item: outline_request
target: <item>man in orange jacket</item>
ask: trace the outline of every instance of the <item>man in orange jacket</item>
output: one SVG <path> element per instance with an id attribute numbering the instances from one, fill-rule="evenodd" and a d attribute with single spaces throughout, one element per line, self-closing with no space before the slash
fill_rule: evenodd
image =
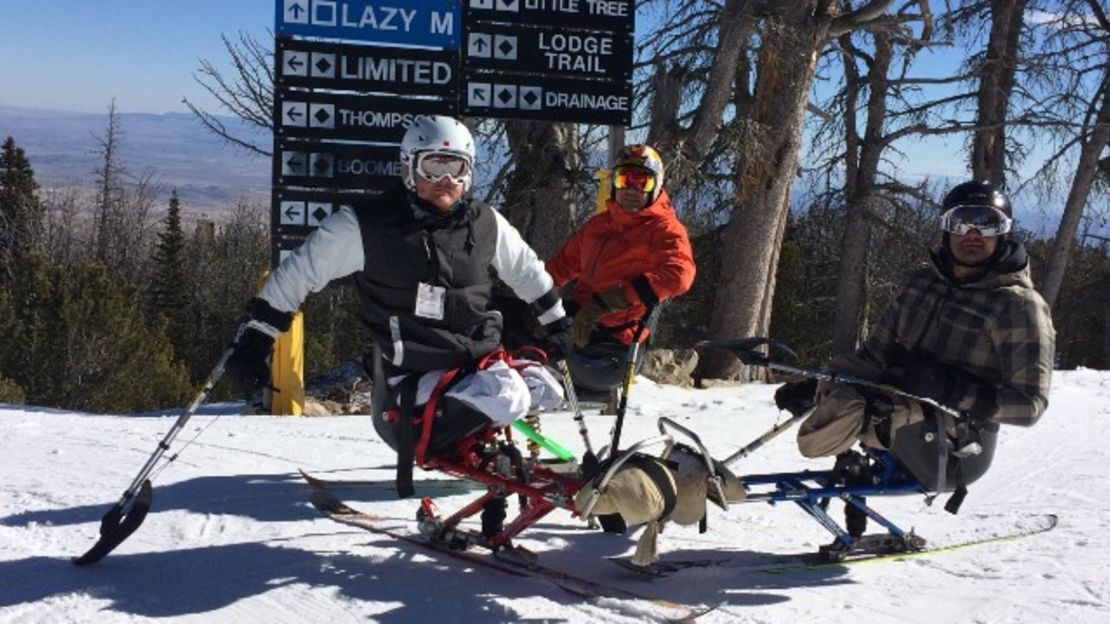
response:
<path id="1" fill-rule="evenodd" d="M 640 319 L 660 302 L 682 294 L 692 286 L 696 271 L 688 235 L 671 206 L 667 192 L 663 189 L 664 169 L 660 155 L 648 145 L 631 145 L 624 149 L 611 171 L 612 197 L 606 202 L 607 210 L 594 216 L 570 238 L 546 266 L 557 287 L 576 280 L 568 311 L 574 315 L 573 330 L 576 349 L 567 356 L 577 384 L 589 390 L 607 391 L 620 382 L 624 354 L 632 343 Z M 615 369 L 616 375 L 598 375 L 599 369 Z M 596 367 L 598 359 L 606 361 L 606 366 Z"/>

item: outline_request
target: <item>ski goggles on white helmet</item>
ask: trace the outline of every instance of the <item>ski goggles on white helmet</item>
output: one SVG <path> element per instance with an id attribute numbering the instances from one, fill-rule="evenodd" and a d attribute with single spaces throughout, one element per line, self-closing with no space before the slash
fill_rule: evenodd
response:
<path id="1" fill-rule="evenodd" d="M 435 183 L 449 177 L 455 184 L 465 184 L 471 176 L 471 163 L 469 159 L 454 152 L 427 151 L 417 154 L 415 168 L 416 173 L 429 182 Z"/>
<path id="2" fill-rule="evenodd" d="M 941 216 L 940 224 L 943 231 L 961 236 L 965 235 L 973 229 L 977 230 L 982 237 L 994 237 L 1009 233 L 1012 228 L 1013 219 L 997 208 L 986 205 L 959 205 L 950 209 Z"/>

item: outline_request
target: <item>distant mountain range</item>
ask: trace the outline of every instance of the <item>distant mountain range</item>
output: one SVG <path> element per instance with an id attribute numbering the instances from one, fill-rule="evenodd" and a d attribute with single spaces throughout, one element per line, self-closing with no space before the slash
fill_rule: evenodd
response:
<path id="1" fill-rule="evenodd" d="M 122 112 L 119 116 L 122 161 L 129 172 L 136 175 L 149 169 L 161 187 L 163 201 L 176 189 L 186 210 L 216 210 L 232 206 L 242 197 L 268 203 L 270 184 L 270 160 L 227 144 L 210 132 L 190 113 L 143 114 Z M 107 125 L 107 114 L 67 112 L 0 106 L 0 141 L 11 135 L 28 156 L 40 186 L 45 187 L 68 185 L 91 186 L 98 162 L 96 137 L 104 135 Z M 267 145 L 270 140 L 234 117 L 219 118 L 237 136 L 252 136 L 260 145 Z"/>

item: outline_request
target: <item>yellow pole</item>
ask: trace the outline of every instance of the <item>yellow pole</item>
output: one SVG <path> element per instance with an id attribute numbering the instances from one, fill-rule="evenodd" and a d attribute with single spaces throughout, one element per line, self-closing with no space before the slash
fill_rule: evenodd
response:
<path id="1" fill-rule="evenodd" d="M 271 395 L 271 414 L 279 415 L 302 416 L 305 398 L 304 375 L 304 331 L 303 312 L 297 311 L 294 315 L 290 329 L 275 341 L 272 359 L 272 384 L 276 390 Z"/>
<path id="2" fill-rule="evenodd" d="M 302 416 L 303 412 L 305 394 L 304 381 L 304 345 L 303 312 L 296 311 L 289 330 L 275 340 L 271 356 L 271 384 L 275 390 L 263 390 L 263 408 L 268 410 L 273 415 L 281 415 Z M 269 271 L 265 271 L 260 281 L 259 291 L 269 275 Z"/>
<path id="3" fill-rule="evenodd" d="M 611 179 L 612 171 L 609 169 L 600 169 L 595 173 L 595 177 L 599 182 L 599 186 L 597 196 L 596 212 L 600 213 L 606 211 L 606 202 L 611 196 Z"/>

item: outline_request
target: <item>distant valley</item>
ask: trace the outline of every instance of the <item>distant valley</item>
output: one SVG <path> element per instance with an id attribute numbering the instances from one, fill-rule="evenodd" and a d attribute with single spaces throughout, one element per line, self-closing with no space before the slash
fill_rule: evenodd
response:
<path id="1" fill-rule="evenodd" d="M 217 211 L 232 206 L 243 197 L 253 202 L 268 203 L 270 183 L 270 160 L 225 143 L 210 132 L 190 113 L 142 114 L 119 114 L 122 162 L 132 176 L 150 170 L 161 189 L 160 200 L 165 201 L 173 189 L 179 193 L 185 211 Z M 10 135 L 27 154 L 40 186 L 92 186 L 98 161 L 96 137 L 104 135 L 107 125 L 107 113 L 101 114 L 52 111 L 0 106 L 0 142 Z M 238 119 L 227 117 L 220 120 L 238 136 L 254 136 L 258 144 L 267 145 L 269 139 L 249 129 Z"/>

